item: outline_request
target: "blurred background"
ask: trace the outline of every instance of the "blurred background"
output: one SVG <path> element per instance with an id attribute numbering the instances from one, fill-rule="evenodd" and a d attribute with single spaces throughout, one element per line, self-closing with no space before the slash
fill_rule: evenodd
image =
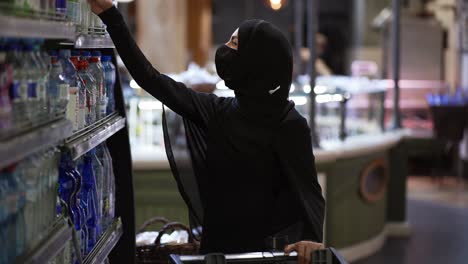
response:
<path id="1" fill-rule="evenodd" d="M 315 155 L 321 181 L 327 200 L 326 243 L 341 250 L 346 258 L 357 263 L 434 263 L 441 261 L 465 263 L 462 243 L 468 239 L 465 220 L 467 216 L 468 198 L 465 184 L 467 177 L 467 142 L 462 140 L 467 117 L 465 108 L 467 89 L 467 1 L 441 0 L 374 1 L 370 0 L 318 0 L 313 2 L 296 0 L 258 0 L 232 1 L 226 0 L 172 1 L 136 0 L 119 5 L 145 54 L 157 68 L 192 87 L 212 85 L 216 94 L 223 96 L 233 96 L 215 74 L 214 54 L 217 47 L 225 43 L 243 20 L 251 18 L 265 19 L 276 25 L 290 41 L 295 53 L 294 81 L 290 97 L 315 130 Z M 140 88 L 129 75 L 126 90 L 134 173 L 137 223 L 157 214 L 185 221 L 187 216 L 167 164 L 161 127 L 161 105 Z M 449 122 L 436 126 L 444 131 L 436 132 L 433 112 L 458 104 L 462 115 L 441 113 L 439 118 Z M 399 5 L 397 41 L 394 34 L 395 1 Z M 395 64 L 397 64 L 399 93 L 395 103 Z M 314 82 L 310 80 L 311 73 L 315 75 Z M 314 97 L 316 105 L 309 104 Z M 457 133 L 455 137 L 444 135 Z M 311 53 L 315 60 L 311 63 Z M 316 111 L 311 115 L 311 107 Z"/>
<path id="2" fill-rule="evenodd" d="M 235 96 L 217 75 L 214 59 L 216 49 L 228 41 L 231 35 L 244 20 L 252 18 L 264 19 L 276 25 L 292 44 L 294 56 L 293 80 L 289 97 L 310 125 L 318 176 L 327 203 L 324 241 L 327 246 L 334 247 L 351 263 L 468 263 L 468 184 L 468 0 L 125 0 L 114 1 L 144 54 L 157 69 L 195 90 L 220 96 Z M 128 250 L 144 222 L 157 216 L 189 224 L 188 211 L 177 187 L 166 155 L 162 124 L 163 105 L 140 87 L 130 75 L 116 52 L 102 22 L 90 12 L 85 1 L 0 0 L 0 224 L 0 249 L 4 249 L 0 263 L 28 263 L 27 259 L 55 260 L 51 263 L 70 263 L 81 255 L 86 263 L 130 261 L 135 253 Z M 79 185 L 94 177 L 96 197 L 83 192 L 84 199 L 67 193 L 67 180 Z M 97 203 L 96 213 L 82 212 L 85 216 L 96 215 L 96 224 L 79 226 L 81 200 Z M 65 223 L 70 218 L 82 240 L 73 243 Z M 95 106 L 79 102 L 80 98 L 95 101 Z M 47 244 L 67 236 L 67 243 Z M 73 244 L 78 245 L 81 254 L 72 253 Z M 170 128 L 176 131 L 179 124 L 175 121 Z M 91 228 L 97 237 L 88 236 Z"/>

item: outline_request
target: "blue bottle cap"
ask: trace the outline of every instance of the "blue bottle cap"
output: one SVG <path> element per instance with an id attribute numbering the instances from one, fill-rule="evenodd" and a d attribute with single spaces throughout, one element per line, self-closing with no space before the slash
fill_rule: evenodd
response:
<path id="1" fill-rule="evenodd" d="M 34 49 L 33 48 L 31 44 L 28 44 L 23 47 L 23 51 L 30 52 Z"/>
<path id="2" fill-rule="evenodd" d="M 59 52 L 60 57 L 63 58 L 69 58 L 71 55 L 71 51 L 68 49 L 60 49 Z"/>
<path id="3" fill-rule="evenodd" d="M 85 50 L 81 51 L 81 56 L 85 56 L 86 57 L 91 56 L 91 53 L 88 51 Z"/>
<path id="4" fill-rule="evenodd" d="M 99 56 L 100 57 L 102 55 L 100 51 L 92 51 L 92 56 L 97 56 L 95 57 Z"/>
<path id="5" fill-rule="evenodd" d="M 56 50 L 51 50 L 50 52 L 49 50 L 49 55 L 52 56 L 57 56 L 58 54 Z"/>
<path id="6" fill-rule="evenodd" d="M 102 56 L 101 59 L 101 61 L 106 62 L 111 61 L 112 57 L 110 56 Z"/>
<path id="7" fill-rule="evenodd" d="M 80 51 L 76 50 L 72 50 L 71 52 L 71 56 L 80 56 Z"/>

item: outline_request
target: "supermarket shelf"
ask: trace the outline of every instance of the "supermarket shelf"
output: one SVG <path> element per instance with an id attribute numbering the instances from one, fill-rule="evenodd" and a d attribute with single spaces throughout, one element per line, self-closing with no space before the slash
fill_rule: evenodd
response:
<path id="1" fill-rule="evenodd" d="M 57 145 L 59 143 L 72 135 L 72 126 L 71 122 L 65 119 L 60 119 L 59 121 L 55 121 L 51 123 L 45 124 L 39 127 L 6 140 L 0 142 L 0 168 L 3 168 L 30 155 L 39 151 L 47 149 Z"/>
<path id="2" fill-rule="evenodd" d="M 99 240 L 89 255 L 84 259 L 83 264 L 98 264 L 102 263 L 107 257 L 115 246 L 119 240 L 123 233 L 122 223 L 119 217 L 112 225 L 103 235 Z"/>
<path id="3" fill-rule="evenodd" d="M 64 147 L 70 151 L 72 159 L 76 159 L 95 147 L 102 143 L 114 134 L 126 126 L 125 118 L 120 116 L 116 113 L 111 115 L 82 130 L 78 131 L 71 137 L 66 140 Z"/>
<path id="4" fill-rule="evenodd" d="M 109 35 L 99 35 L 95 36 L 89 35 L 80 35 L 76 38 L 75 43 L 75 48 L 80 49 L 86 49 L 109 48 L 113 48 L 115 47 Z"/>
<path id="5" fill-rule="evenodd" d="M 58 39 L 67 39 L 74 40 L 76 35 L 76 28 L 73 24 L 69 22 L 27 18 L 11 16 L 0 14 L 0 37 L 14 37 L 35 38 Z"/>
<path id="6" fill-rule="evenodd" d="M 34 248 L 18 258 L 16 263 L 22 263 L 26 264 L 39 263 L 37 264 L 47 263 L 51 260 L 62 251 L 67 242 L 72 239 L 72 234 L 73 230 L 65 218 L 61 217 L 53 224 L 51 226 L 49 230 L 47 230 L 47 237 L 38 242 Z"/>

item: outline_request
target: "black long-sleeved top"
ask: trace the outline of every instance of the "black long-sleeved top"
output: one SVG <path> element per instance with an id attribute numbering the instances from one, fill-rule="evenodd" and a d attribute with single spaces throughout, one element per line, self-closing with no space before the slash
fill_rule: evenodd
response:
<path id="1" fill-rule="evenodd" d="M 324 202 L 317 179 L 310 137 L 310 132 L 305 120 L 293 108 L 279 127 L 266 126 L 245 117 L 245 112 L 241 114 L 237 98 L 225 98 L 210 94 L 196 92 L 158 72 L 144 56 L 136 44 L 118 10 L 114 7 L 100 14 L 115 45 L 117 50 L 130 73 L 138 84 L 149 93 L 171 109 L 203 130 L 206 137 L 206 171 L 200 187 L 203 198 L 203 229 L 202 252 L 219 252 L 230 253 L 256 251 L 264 249 L 264 239 L 296 223 L 303 223 L 303 234 L 297 239 L 309 239 L 321 242 L 324 211 Z"/>

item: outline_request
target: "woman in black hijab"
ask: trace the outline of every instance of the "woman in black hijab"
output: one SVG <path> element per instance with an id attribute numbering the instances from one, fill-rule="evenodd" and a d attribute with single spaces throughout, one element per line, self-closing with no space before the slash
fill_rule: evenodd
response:
<path id="1" fill-rule="evenodd" d="M 182 172 L 170 145 L 167 154 L 182 195 L 189 208 L 192 222 L 203 226 L 201 253 L 217 252 L 230 253 L 250 252 L 266 250 L 265 239 L 272 236 L 288 235 L 289 242 L 295 243 L 286 248 L 287 252 L 297 250 L 301 261 L 308 261 L 312 250 L 322 247 L 324 208 L 324 200 L 317 179 L 309 129 L 306 120 L 295 110 L 293 102 L 288 100 L 293 65 L 290 45 L 281 32 L 270 23 L 260 20 L 249 20 L 241 24 L 226 45 L 222 45 L 216 52 L 216 65 L 218 73 L 228 87 L 234 90 L 236 98 L 226 98 L 196 92 L 160 73 L 149 63 L 135 43 L 121 15 L 110 0 L 88 0 L 94 13 L 98 14 L 104 22 L 117 50 L 130 73 L 139 85 L 183 118 L 192 169 L 192 175 Z M 165 132 L 166 142 L 170 143 L 170 134 Z"/>

